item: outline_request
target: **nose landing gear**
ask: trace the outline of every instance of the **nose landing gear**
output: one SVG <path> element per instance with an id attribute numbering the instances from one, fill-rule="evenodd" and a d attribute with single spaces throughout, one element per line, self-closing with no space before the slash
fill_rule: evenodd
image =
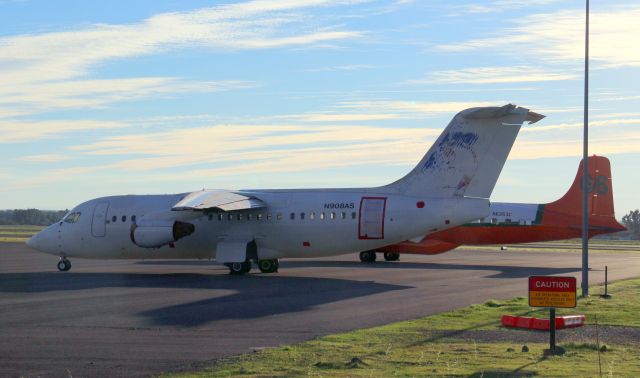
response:
<path id="1" fill-rule="evenodd" d="M 60 261 L 58 262 L 57 267 L 59 271 L 69 271 L 71 268 L 71 264 L 69 260 L 65 257 L 61 257 Z"/>

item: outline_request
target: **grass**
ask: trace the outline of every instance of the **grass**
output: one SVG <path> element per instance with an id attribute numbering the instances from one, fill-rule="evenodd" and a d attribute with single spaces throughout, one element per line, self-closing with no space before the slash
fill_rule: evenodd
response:
<path id="1" fill-rule="evenodd" d="M 548 311 L 530 309 L 525 298 L 518 297 L 504 301 L 491 300 L 484 303 L 419 319 L 345 333 L 326 336 L 303 343 L 264 350 L 221 360 L 201 371 L 171 375 L 181 377 L 273 376 L 277 377 L 306 376 L 347 377 L 438 376 L 486 377 L 549 376 L 560 377 L 599 376 L 598 353 L 596 343 L 574 343 L 560 344 L 567 352 L 562 356 L 544 357 L 543 351 L 549 345 L 541 343 L 527 344 L 528 352 L 522 352 L 523 343 L 517 341 L 519 331 L 513 331 L 514 342 L 486 342 L 458 339 L 444 331 L 469 330 L 500 330 L 499 318 L 503 314 L 548 316 Z M 606 301 L 597 296 L 603 289 L 598 286 L 591 287 L 592 297 L 579 300 L 577 309 L 559 309 L 558 314 L 585 314 L 591 321 L 596 314 L 599 324 L 640 327 L 640 278 L 611 283 L 608 290 L 614 297 Z M 628 345 L 608 345 L 600 355 L 603 376 L 640 376 L 640 344 Z"/>
<path id="2" fill-rule="evenodd" d="M 0 243 L 5 242 L 13 242 L 11 243 L 25 242 L 29 238 L 44 228 L 44 226 L 22 225 L 0 225 Z"/>

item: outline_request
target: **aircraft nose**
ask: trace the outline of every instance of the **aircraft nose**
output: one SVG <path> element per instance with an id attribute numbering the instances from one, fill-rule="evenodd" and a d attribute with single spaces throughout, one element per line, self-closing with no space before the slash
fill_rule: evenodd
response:
<path id="1" fill-rule="evenodd" d="M 25 242 L 29 247 L 45 253 L 53 253 L 55 248 L 54 238 L 55 234 L 54 226 L 49 226 L 31 237 Z"/>
<path id="2" fill-rule="evenodd" d="M 26 241 L 27 246 L 34 249 L 40 249 L 38 248 L 39 232 L 31 237 Z"/>

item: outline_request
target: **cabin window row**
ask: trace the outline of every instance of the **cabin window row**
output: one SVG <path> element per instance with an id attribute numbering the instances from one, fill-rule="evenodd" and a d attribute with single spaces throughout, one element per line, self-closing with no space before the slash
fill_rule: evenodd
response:
<path id="1" fill-rule="evenodd" d="M 215 217 L 220 221 L 225 220 L 236 220 L 241 221 L 246 219 L 248 221 L 256 220 L 260 221 L 264 219 L 269 220 L 275 219 L 278 220 L 283 220 L 283 214 L 278 212 L 275 216 L 271 213 L 241 213 L 230 212 L 225 214 L 226 213 L 209 214 L 207 218 L 211 221 Z M 328 213 L 322 212 L 318 213 L 312 212 L 308 213 L 302 212 L 298 213 L 292 212 L 289 216 L 290 220 L 295 220 L 297 218 L 303 220 L 307 217 L 310 221 L 318 218 L 322 220 L 327 219 L 335 220 L 336 219 L 349 219 L 349 214 L 346 212 L 342 212 L 338 213 L 334 212 Z M 357 219 L 357 213 L 353 211 L 350 215 L 351 219 Z"/>
<path id="2" fill-rule="evenodd" d="M 119 217 L 115 215 L 114 214 L 111 218 L 111 223 L 115 223 L 118 221 Z M 120 217 L 120 218 L 123 223 L 127 221 L 127 219 L 128 219 L 126 215 L 124 215 Z M 136 222 L 136 215 L 133 215 L 129 218 L 131 222 Z"/>

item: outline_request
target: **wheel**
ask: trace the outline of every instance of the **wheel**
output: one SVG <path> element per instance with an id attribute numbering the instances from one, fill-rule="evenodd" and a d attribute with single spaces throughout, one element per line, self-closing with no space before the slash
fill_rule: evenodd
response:
<path id="1" fill-rule="evenodd" d="M 229 269 L 230 270 L 230 274 L 235 275 L 242 275 L 248 273 L 251 269 L 251 263 L 250 261 L 246 261 L 241 263 L 239 262 L 229 263 L 225 264 Z"/>
<path id="2" fill-rule="evenodd" d="M 279 264 L 277 259 L 267 259 L 263 260 L 259 260 L 258 262 L 258 266 L 261 272 L 264 273 L 272 273 L 277 272 Z"/>
<path id="3" fill-rule="evenodd" d="M 376 252 L 371 250 L 372 251 L 366 251 L 360 252 L 360 258 L 361 262 L 370 263 L 371 263 L 375 262 L 376 258 Z"/>
<path id="4" fill-rule="evenodd" d="M 398 261 L 400 256 L 399 257 L 399 253 L 395 253 L 385 252 L 384 255 L 384 259 L 387 261 Z"/>
<path id="5" fill-rule="evenodd" d="M 70 261 L 65 258 L 61 258 L 59 262 L 57 263 L 57 267 L 59 271 L 66 271 L 70 270 L 71 266 L 71 265 Z"/>

